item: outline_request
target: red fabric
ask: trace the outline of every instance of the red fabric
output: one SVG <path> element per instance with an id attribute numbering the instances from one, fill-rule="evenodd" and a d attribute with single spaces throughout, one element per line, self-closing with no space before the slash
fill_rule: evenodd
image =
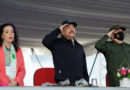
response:
<path id="1" fill-rule="evenodd" d="M 9 86 L 7 84 L 1 83 L 0 82 L 0 86 Z"/>
<path id="2" fill-rule="evenodd" d="M 107 88 L 109 85 L 108 78 L 108 74 L 106 74 L 106 84 Z"/>
<path id="3" fill-rule="evenodd" d="M 54 83 L 55 84 L 56 83 L 54 79 L 55 73 L 55 69 L 53 68 L 41 68 L 37 70 L 34 75 L 34 86 L 41 86 L 43 82 L 44 83 L 49 82 L 50 83 Z"/>
<path id="4" fill-rule="evenodd" d="M 20 48 L 19 48 L 17 52 L 16 53 L 17 65 L 17 69 L 16 76 L 14 80 L 20 85 L 18 86 L 24 86 L 23 79 L 25 75 L 25 71 L 24 60 L 22 52 Z M 3 83 L 8 85 L 10 81 L 9 77 L 6 75 L 5 66 L 5 60 L 4 49 L 2 45 L 0 48 L 0 83 Z"/>

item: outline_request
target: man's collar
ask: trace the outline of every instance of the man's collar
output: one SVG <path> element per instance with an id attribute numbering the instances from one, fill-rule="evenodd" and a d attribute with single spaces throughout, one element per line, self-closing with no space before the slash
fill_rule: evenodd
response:
<path id="1" fill-rule="evenodd" d="M 70 39 L 68 39 L 63 36 L 60 38 L 64 41 L 73 41 Z M 75 41 L 74 37 L 73 40 L 74 41 Z"/>

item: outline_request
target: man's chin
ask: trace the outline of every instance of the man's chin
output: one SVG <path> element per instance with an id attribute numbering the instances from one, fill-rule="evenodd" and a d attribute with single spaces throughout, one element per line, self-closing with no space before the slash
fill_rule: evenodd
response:
<path id="1" fill-rule="evenodd" d="M 70 36 L 70 38 L 74 38 L 74 36 Z"/>
<path id="2" fill-rule="evenodd" d="M 71 34 L 70 37 L 75 37 L 75 34 Z"/>

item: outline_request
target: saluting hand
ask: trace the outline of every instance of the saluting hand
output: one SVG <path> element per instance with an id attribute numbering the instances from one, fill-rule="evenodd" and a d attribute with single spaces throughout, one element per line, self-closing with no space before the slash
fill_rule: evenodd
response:
<path id="1" fill-rule="evenodd" d="M 111 31 L 107 34 L 109 37 L 112 37 L 114 32 L 115 32 L 115 30 L 113 30 Z"/>
<path id="2" fill-rule="evenodd" d="M 63 24 L 65 25 L 61 25 L 60 27 L 61 33 L 63 31 L 64 27 L 68 25 L 69 24 Z"/>
<path id="3" fill-rule="evenodd" d="M 108 35 L 111 39 L 112 37 L 112 40 L 116 41 L 118 44 L 122 44 L 124 42 L 120 40 L 119 40 L 115 38 L 114 39 L 114 34 L 118 33 L 120 31 L 118 30 L 119 31 L 113 30 L 109 32 Z"/>

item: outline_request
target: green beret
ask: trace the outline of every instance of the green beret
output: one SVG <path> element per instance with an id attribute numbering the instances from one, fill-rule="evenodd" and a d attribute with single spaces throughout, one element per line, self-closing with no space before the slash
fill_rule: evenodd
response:
<path id="1" fill-rule="evenodd" d="M 127 29 L 123 26 L 119 25 L 115 25 L 113 26 L 108 30 L 110 31 L 114 30 L 121 29 L 124 31 Z"/>

